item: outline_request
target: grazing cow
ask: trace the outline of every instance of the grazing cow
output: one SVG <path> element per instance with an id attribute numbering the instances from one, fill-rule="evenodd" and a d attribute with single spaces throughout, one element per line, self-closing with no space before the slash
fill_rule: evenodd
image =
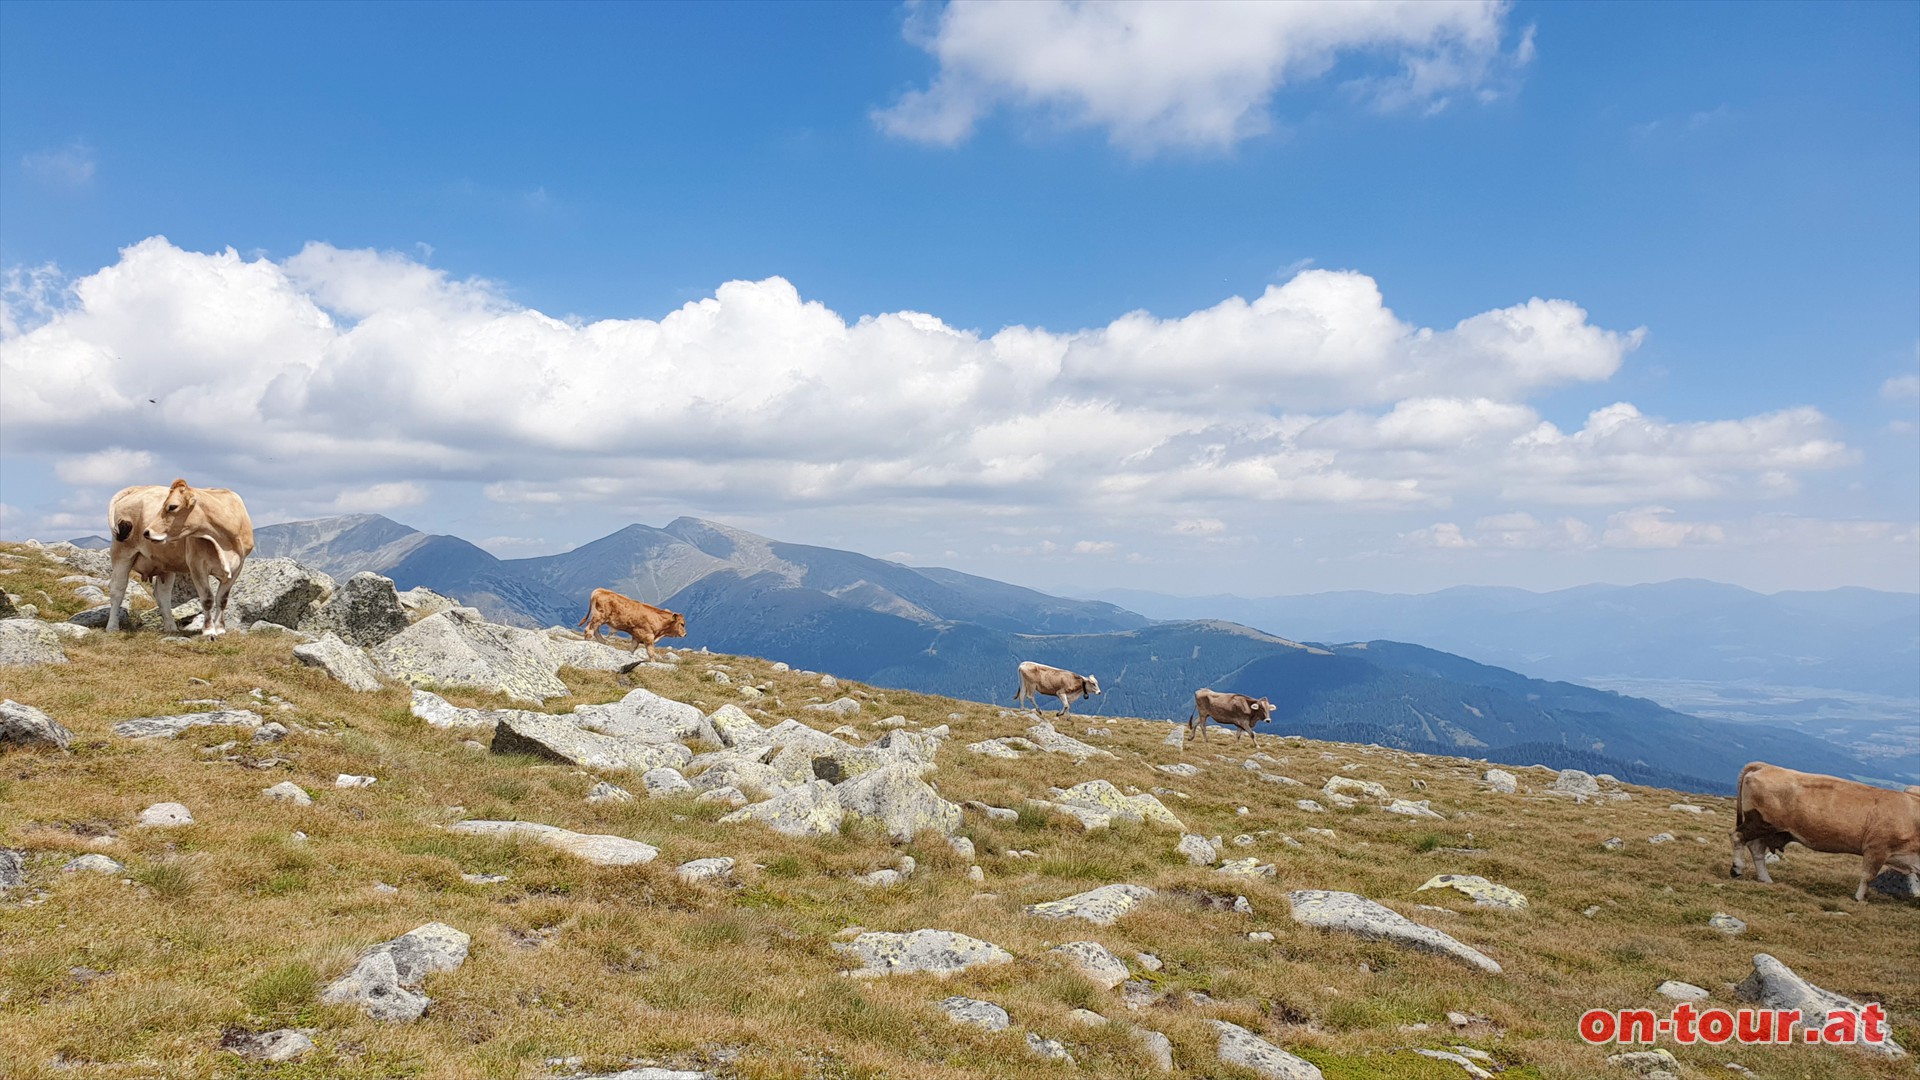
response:
<path id="1" fill-rule="evenodd" d="M 1894 791 L 1830 776 L 1801 772 L 1756 761 L 1744 767 L 1738 781 L 1735 828 L 1731 832 L 1733 860 L 1731 876 L 1740 877 L 1744 857 L 1752 862 L 1758 882 L 1771 883 L 1764 856 L 1794 841 L 1819 852 L 1862 856 L 1862 873 L 1854 899 L 1864 902 L 1869 884 L 1884 868 L 1891 867 L 1912 875 L 1920 872 L 1920 790 Z"/>
<path id="2" fill-rule="evenodd" d="M 109 514 L 111 571 L 108 630 L 117 630 L 128 579 L 135 572 L 146 578 L 162 613 L 163 628 L 169 633 L 176 629 L 172 614 L 173 587 L 178 576 L 186 575 L 202 604 L 204 637 L 223 635 L 225 610 L 234 582 L 254 546 L 252 524 L 241 497 L 227 489 L 195 489 L 179 478 L 170 487 L 137 486 L 124 489 L 111 500 Z"/>
<path id="3" fill-rule="evenodd" d="M 1067 715 L 1072 699 L 1083 698 L 1102 693 L 1097 679 L 1091 676 L 1082 676 L 1073 672 L 1029 661 L 1018 665 L 1019 684 L 1015 699 L 1016 704 L 1024 701 L 1037 710 L 1037 695 L 1055 696 L 1061 704 L 1059 716 Z"/>
<path id="4" fill-rule="evenodd" d="M 637 601 L 606 588 L 597 588 L 591 594 L 588 614 L 577 625 L 585 628 L 588 638 L 597 638 L 603 625 L 615 633 L 626 632 L 633 638 L 635 651 L 645 650 L 646 659 L 652 659 L 652 645 L 661 638 L 685 638 L 686 624 L 682 614 Z"/>
<path id="5" fill-rule="evenodd" d="M 1250 739 L 1254 739 L 1255 725 L 1272 718 L 1274 706 L 1266 698 L 1254 699 L 1244 694 L 1216 692 L 1209 689 L 1202 689 L 1195 692 L 1193 713 L 1187 723 L 1187 734 L 1190 739 L 1196 732 L 1205 740 L 1208 720 L 1236 728 L 1236 740 L 1244 731 Z"/>

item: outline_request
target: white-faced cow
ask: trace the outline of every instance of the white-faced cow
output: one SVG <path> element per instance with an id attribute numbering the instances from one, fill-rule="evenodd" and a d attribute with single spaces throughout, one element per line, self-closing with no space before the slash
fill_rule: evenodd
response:
<path id="1" fill-rule="evenodd" d="M 1857 855 L 1862 858 L 1861 878 L 1854 899 L 1865 901 L 1869 883 L 1887 866 L 1912 875 L 1920 872 L 1920 789 L 1890 790 L 1830 776 L 1801 772 L 1756 761 L 1743 768 L 1738 781 L 1735 827 L 1731 834 L 1733 861 L 1731 876 L 1741 877 L 1743 860 L 1752 862 L 1758 882 L 1771 883 L 1765 860 L 1766 852 L 1780 850 L 1791 840 L 1819 852 Z"/>
<path id="2" fill-rule="evenodd" d="M 1029 661 L 1018 665 L 1019 686 L 1015 698 L 1016 705 L 1023 701 L 1037 711 L 1037 695 L 1055 696 L 1061 704 L 1059 716 L 1067 715 L 1072 700 L 1099 694 L 1101 690 L 1097 678 Z"/>
<path id="3" fill-rule="evenodd" d="M 1208 720 L 1236 729 L 1236 742 L 1242 731 L 1252 740 L 1256 725 L 1272 718 L 1274 706 L 1265 698 L 1255 699 L 1243 694 L 1216 692 L 1209 689 L 1201 689 L 1195 692 L 1194 711 L 1187 724 L 1187 734 L 1190 739 L 1196 732 L 1205 740 Z"/>
<path id="4" fill-rule="evenodd" d="M 201 601 L 204 636 L 214 637 L 224 633 L 225 608 L 236 578 L 254 547 L 252 523 L 240 496 L 227 489 L 195 489 L 179 478 L 170 486 L 136 486 L 121 490 L 110 503 L 109 516 L 111 570 L 108 630 L 118 629 L 128 579 L 135 572 L 146 578 L 160 608 L 163 628 L 170 633 L 176 629 L 172 613 L 174 583 L 184 575 Z"/>
<path id="5" fill-rule="evenodd" d="M 603 625 L 615 633 L 626 632 L 633 638 L 635 651 L 643 650 L 647 659 L 651 660 L 653 643 L 664 638 L 683 638 L 686 634 L 684 615 L 632 599 L 606 588 L 597 588 L 591 594 L 588 614 L 577 625 L 585 628 L 588 638 L 596 638 Z"/>

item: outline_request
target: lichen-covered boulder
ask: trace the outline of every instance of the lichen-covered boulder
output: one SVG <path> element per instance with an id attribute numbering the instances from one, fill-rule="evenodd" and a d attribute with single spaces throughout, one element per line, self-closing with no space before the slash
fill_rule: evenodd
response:
<path id="1" fill-rule="evenodd" d="M 938 1006 L 951 1022 L 979 1027 L 989 1031 L 1005 1031 L 1010 1023 L 1010 1016 L 1004 1008 L 987 1001 L 956 995 L 940 1001 Z"/>
<path id="2" fill-rule="evenodd" d="M 1240 1026 L 1222 1020 L 1209 1020 L 1218 1033 L 1216 1052 L 1221 1062 L 1242 1067 L 1270 1080 L 1323 1080 L 1323 1073 L 1311 1063 L 1280 1048 Z"/>
<path id="3" fill-rule="evenodd" d="M 1506 886 L 1494 883 L 1483 877 L 1475 875 L 1441 874 L 1431 878 L 1415 891 L 1423 891 L 1431 889 L 1450 888 L 1472 899 L 1476 905 L 1509 910 L 1525 910 L 1528 906 L 1527 898 L 1518 891 Z"/>
<path id="4" fill-rule="evenodd" d="M 43 664 L 64 664 L 69 661 L 61 647 L 60 637 L 45 623 L 33 618 L 8 618 L 0 621 L 0 666 L 25 666 Z"/>
<path id="5" fill-rule="evenodd" d="M 786 835 L 805 837 L 829 836 L 838 833 L 844 816 L 841 805 L 834 795 L 833 786 L 825 781 L 815 781 L 783 793 L 769 800 L 742 808 L 719 818 L 721 823 L 758 822 Z M 732 790 L 720 787 L 714 791 Z"/>
<path id="6" fill-rule="evenodd" d="M 449 832 L 465 835 L 526 838 L 548 845 L 594 864 L 606 866 L 628 866 L 650 862 L 659 855 L 658 849 L 648 844 L 622 837 L 603 834 L 584 834 L 544 824 L 522 821 L 476 821 L 461 821 L 447 827 Z"/>
<path id="7" fill-rule="evenodd" d="M 943 976 L 978 965 L 1010 962 L 1013 958 L 1006 950 L 987 942 L 954 932 L 930 929 L 922 929 L 906 933 L 866 932 L 845 943 L 835 943 L 833 947 L 858 959 L 862 966 L 851 974 L 864 977 L 925 972 Z"/>
<path id="8" fill-rule="evenodd" d="M 373 648 L 374 661 L 387 673 L 415 686 L 443 685 L 482 689 L 537 703 L 570 692 L 556 674 L 559 664 L 542 634 L 485 622 L 475 610 L 458 608 L 428 616 Z"/>
<path id="9" fill-rule="evenodd" d="M 315 641 L 294 646 L 293 656 L 300 663 L 319 668 L 352 690 L 363 692 L 378 691 L 382 686 L 378 669 L 364 651 L 328 631 Z"/>
<path id="10" fill-rule="evenodd" d="M 372 572 L 360 572 L 338 585 L 305 629 L 330 631 L 350 645 L 365 647 L 377 645 L 406 629 L 411 623 L 410 617 L 400 602 L 392 580 Z"/>
<path id="11" fill-rule="evenodd" d="M 959 806 L 940 797 L 937 791 L 920 778 L 917 765 L 895 764 L 876 769 L 846 781 L 834 789 L 835 798 L 847 816 L 880 824 L 894 840 L 905 843 L 923 830 L 950 836 L 960 828 L 962 813 Z"/>
<path id="12" fill-rule="evenodd" d="M 7 699 L 0 702 L 0 752 L 12 750 L 67 750 L 73 733 L 39 709 Z"/>
<path id="13" fill-rule="evenodd" d="M 737 706 L 725 703 L 707 718 L 722 744 L 730 748 L 764 744 L 768 741 L 768 732 L 748 714 Z"/>
<path id="14" fill-rule="evenodd" d="M 1218 857 L 1218 853 L 1214 846 L 1205 838 L 1192 834 L 1184 834 L 1176 846 L 1175 852 L 1185 857 L 1190 865 L 1207 866 L 1215 862 Z"/>
<path id="15" fill-rule="evenodd" d="M 644 688 L 637 688 L 627 693 L 619 702 L 577 706 L 572 713 L 589 729 L 617 737 L 651 743 L 686 742 L 698 739 L 715 744 L 720 741 L 704 714 L 697 707 L 664 697 Z"/>
<path id="16" fill-rule="evenodd" d="M 1111 989 L 1126 981 L 1130 974 L 1124 962 L 1099 943 L 1090 941 L 1077 941 L 1066 943 L 1051 950 L 1051 954 L 1061 957 L 1082 974 L 1105 989 Z"/>
<path id="17" fill-rule="evenodd" d="M 1026 906 L 1026 912 L 1040 917 L 1057 919 L 1078 918 L 1100 925 L 1110 925 L 1143 902 L 1155 895 L 1154 890 L 1145 886 L 1130 884 L 1109 884 L 1061 899 Z"/>
<path id="18" fill-rule="evenodd" d="M 235 580 L 227 605 L 228 622 L 245 626 L 262 620 L 291 628 L 304 630 L 317 623 L 320 609 L 337 586 L 330 576 L 286 558 L 256 559 L 248 560 Z"/>
<path id="19" fill-rule="evenodd" d="M 1352 893 L 1323 890 L 1298 890 L 1288 894 L 1294 920 L 1304 925 L 1343 931 L 1373 940 L 1381 940 L 1409 948 L 1453 957 L 1489 973 L 1500 974 L 1502 969 L 1497 962 L 1442 932 L 1416 923 L 1374 901 Z"/>
<path id="20" fill-rule="evenodd" d="M 1862 1007 L 1862 1003 L 1810 983 L 1771 955 L 1762 953 L 1754 955 L 1752 972 L 1734 988 L 1734 995 L 1741 1000 L 1776 1010 L 1789 1009 L 1800 1010 L 1804 1027 L 1824 1027 L 1834 1011 L 1850 1013 L 1857 1017 Z M 1907 1052 L 1890 1037 L 1881 1043 L 1868 1043 L 1861 1029 L 1859 1040 L 1852 1046 L 1865 1052 L 1890 1059 L 1904 1058 Z"/>
<path id="21" fill-rule="evenodd" d="M 558 660 L 561 665 L 586 670 L 606 672 L 619 672 L 629 667 L 635 658 L 628 652 L 613 647 L 603 642 L 550 636 L 547 643 L 550 651 Z"/>
<path id="22" fill-rule="evenodd" d="M 1385 787 L 1377 782 L 1357 780 L 1347 776 L 1336 775 L 1329 778 L 1323 786 L 1322 793 L 1329 796 L 1342 795 L 1352 798 L 1367 798 L 1384 801 L 1390 796 Z"/>
<path id="23" fill-rule="evenodd" d="M 262 722 L 262 717 L 251 710 L 239 709 L 223 709 L 206 712 L 135 718 L 114 723 L 112 730 L 116 735 L 128 738 L 175 738 L 190 727 L 205 726 L 233 726 L 258 727 Z"/>
<path id="24" fill-rule="evenodd" d="M 1112 758 L 1116 756 L 1109 751 L 1095 747 L 1058 732 L 1050 722 L 1042 722 L 1030 726 L 1027 733 L 1029 738 L 1046 752 L 1066 754 L 1078 763 L 1097 757 Z"/>
<path id="25" fill-rule="evenodd" d="M 428 974 L 455 970 L 466 961 L 471 940 L 469 935 L 443 923 L 433 922 L 368 949 L 345 976 L 323 989 L 320 1000 L 324 1003 L 357 1005 L 371 1018 L 391 1022 L 412 1021 L 424 1015 L 432 1000 L 418 990 Z"/>
<path id="26" fill-rule="evenodd" d="M 522 753 L 573 764 L 589 770 L 645 772 L 654 768 L 683 766 L 691 757 L 691 752 L 677 744 L 657 745 L 599 734 L 582 728 L 574 717 L 500 709 L 491 713 L 496 723 L 490 747 L 495 754 Z"/>
<path id="27" fill-rule="evenodd" d="M 1184 831 L 1185 825 L 1152 794 L 1143 794 L 1131 796 L 1124 795 L 1110 782 L 1103 779 L 1097 779 L 1084 782 L 1054 795 L 1055 801 L 1062 804 L 1089 807 L 1126 820 L 1147 821 L 1170 826 Z"/>

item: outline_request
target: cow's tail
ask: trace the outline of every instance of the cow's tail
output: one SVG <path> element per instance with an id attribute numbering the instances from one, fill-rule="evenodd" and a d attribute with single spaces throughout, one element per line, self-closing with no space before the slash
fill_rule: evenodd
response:
<path id="1" fill-rule="evenodd" d="M 133 521 L 123 518 L 115 523 L 114 539 L 119 542 L 125 542 L 131 537 L 133 530 Z"/>

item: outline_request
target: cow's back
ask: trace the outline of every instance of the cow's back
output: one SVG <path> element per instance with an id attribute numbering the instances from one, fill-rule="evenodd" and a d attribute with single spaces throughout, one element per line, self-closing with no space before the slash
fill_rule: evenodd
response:
<path id="1" fill-rule="evenodd" d="M 1808 773 L 1756 762 L 1742 770 L 1737 799 L 1738 828 L 1744 833 L 1759 834 L 1769 830 L 1788 833 L 1805 846 L 1824 852 L 1859 854 L 1871 838 L 1886 840 L 1904 837 L 1909 845 L 1920 836 L 1920 797 L 1821 774 Z"/>
<path id="2" fill-rule="evenodd" d="M 196 496 L 210 523 L 222 539 L 222 546 L 237 552 L 243 557 L 251 555 L 256 545 L 250 516 L 240 495 L 230 489 L 197 489 Z"/>

